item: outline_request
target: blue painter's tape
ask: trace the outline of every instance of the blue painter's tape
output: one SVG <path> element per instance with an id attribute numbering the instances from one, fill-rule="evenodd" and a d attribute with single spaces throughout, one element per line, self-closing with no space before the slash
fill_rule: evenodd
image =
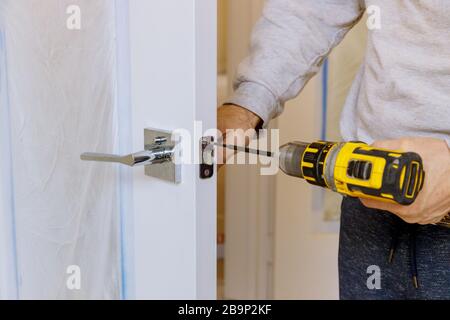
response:
<path id="1" fill-rule="evenodd" d="M 118 142 L 119 153 L 124 154 L 132 152 L 129 148 L 132 146 L 132 118 L 130 106 L 131 88 L 130 84 L 131 80 L 131 73 L 129 45 L 129 0 L 115 0 L 116 27 L 117 79 L 117 104 L 119 143 Z M 120 167 L 119 174 L 118 198 L 120 215 L 120 256 L 121 278 L 120 298 L 124 300 L 134 298 L 133 249 L 132 229 L 133 225 L 132 217 L 133 207 L 132 173 L 128 168 Z"/>

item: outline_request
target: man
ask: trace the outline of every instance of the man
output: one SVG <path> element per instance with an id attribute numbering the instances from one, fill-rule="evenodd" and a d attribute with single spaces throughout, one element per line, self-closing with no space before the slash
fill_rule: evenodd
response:
<path id="1" fill-rule="evenodd" d="M 241 64 L 235 84 L 235 93 L 228 103 L 218 109 L 218 127 L 223 133 L 228 129 L 249 129 L 267 125 L 270 120 L 281 113 L 285 102 L 295 97 L 317 72 L 325 58 L 359 20 L 368 6 L 376 6 L 380 13 L 381 28 L 369 31 L 366 57 L 350 92 L 342 115 L 341 132 L 346 141 L 364 141 L 382 148 L 417 152 L 422 156 L 427 176 L 424 189 L 414 204 L 408 207 L 371 200 L 345 199 L 342 205 L 339 263 L 341 299 L 450 299 L 450 230 L 437 225 L 450 211 L 450 2 L 446 0 L 268 0 L 263 14 L 254 31 L 250 56 Z M 367 268 L 372 265 L 379 266 L 381 274 L 381 290 L 371 290 L 367 284 Z"/>

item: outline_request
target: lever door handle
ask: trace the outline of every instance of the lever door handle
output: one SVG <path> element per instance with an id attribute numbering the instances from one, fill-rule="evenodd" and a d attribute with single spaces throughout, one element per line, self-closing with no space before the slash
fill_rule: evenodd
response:
<path id="1" fill-rule="evenodd" d="M 127 155 L 121 155 L 98 153 L 93 153 L 89 152 L 81 154 L 80 158 L 84 161 L 92 161 L 99 162 L 116 163 L 132 167 L 145 166 L 145 171 L 146 175 L 177 183 L 181 183 L 181 166 L 176 161 L 176 145 L 169 141 L 172 133 L 164 131 L 152 129 L 144 129 L 145 136 L 144 143 L 145 150 Z"/>
<path id="2" fill-rule="evenodd" d="M 147 150 L 123 156 L 111 154 L 95 153 L 83 153 L 80 158 L 84 161 L 91 161 L 102 162 L 117 163 L 129 166 L 131 167 L 138 166 L 150 165 L 172 161 L 172 157 L 174 153 L 175 146 L 169 145 L 161 145 L 167 141 L 163 141 L 157 140 L 151 145 L 146 146 Z"/>
<path id="3" fill-rule="evenodd" d="M 145 165 L 151 165 L 156 158 L 155 152 L 149 151 L 143 151 L 140 152 L 123 156 L 110 154 L 94 153 L 83 153 L 80 158 L 84 161 L 108 162 L 113 163 L 117 163 L 129 166 L 131 167 Z"/>

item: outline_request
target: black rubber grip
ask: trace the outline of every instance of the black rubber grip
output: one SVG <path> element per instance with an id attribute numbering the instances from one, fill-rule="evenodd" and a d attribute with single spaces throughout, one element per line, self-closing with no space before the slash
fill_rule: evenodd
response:
<path id="1" fill-rule="evenodd" d="M 411 205 L 416 199 L 423 187 L 425 178 L 425 174 L 421 157 L 416 153 L 411 152 L 403 153 L 398 156 L 398 153 L 381 150 L 376 150 L 356 149 L 355 153 L 376 157 L 381 157 L 386 160 L 386 164 L 381 189 L 377 190 L 354 185 L 348 186 L 353 191 L 358 190 L 368 195 L 383 198 L 392 197 L 394 201 L 402 205 Z"/>

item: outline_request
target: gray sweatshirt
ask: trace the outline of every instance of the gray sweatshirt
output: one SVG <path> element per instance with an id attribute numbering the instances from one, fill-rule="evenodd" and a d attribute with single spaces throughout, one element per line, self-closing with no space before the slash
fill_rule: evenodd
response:
<path id="1" fill-rule="evenodd" d="M 253 33 L 251 55 L 240 65 L 235 85 L 235 94 L 228 102 L 246 107 L 261 117 L 266 123 L 282 112 L 285 102 L 297 96 L 304 86 L 319 70 L 322 63 L 329 53 L 361 18 L 366 9 L 373 5 L 380 10 L 381 29 L 369 30 L 366 56 L 348 96 L 341 119 L 341 132 L 345 140 L 357 140 L 371 143 L 375 140 L 408 137 L 426 136 L 444 139 L 450 146 L 450 0 L 267 0 L 265 10 Z"/>

